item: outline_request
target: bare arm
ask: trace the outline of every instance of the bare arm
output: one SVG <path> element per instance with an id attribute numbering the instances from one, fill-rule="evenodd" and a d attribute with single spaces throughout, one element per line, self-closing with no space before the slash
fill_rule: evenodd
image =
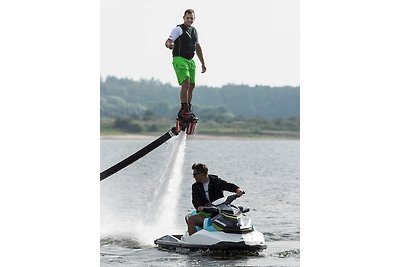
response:
<path id="1" fill-rule="evenodd" d="M 206 68 L 203 56 L 202 50 L 200 44 L 197 44 L 196 47 L 196 53 L 202 65 L 202 73 L 206 72 Z"/>

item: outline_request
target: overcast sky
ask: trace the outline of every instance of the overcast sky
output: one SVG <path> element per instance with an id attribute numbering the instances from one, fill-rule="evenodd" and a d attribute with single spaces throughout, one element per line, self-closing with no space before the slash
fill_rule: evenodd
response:
<path id="1" fill-rule="evenodd" d="M 196 18 L 193 25 L 198 31 L 200 43 L 202 47 L 207 69 L 206 74 L 201 74 L 200 62 L 196 55 L 197 72 L 196 81 L 197 85 L 221 86 L 228 83 L 256 85 L 269 85 L 274 86 L 289 85 L 298 86 L 300 82 L 300 51 L 299 0 L 256 0 L 252 1 L 222 0 L 217 1 L 205 0 L 201 1 L 183 0 L 158 1 L 152 0 L 142 1 L 120 0 L 101 0 L 101 49 L 101 71 L 100 75 L 104 78 L 108 75 L 135 79 L 152 78 L 177 86 L 176 78 L 171 64 L 172 58 L 171 51 L 164 47 L 164 43 L 174 26 L 182 23 L 183 12 L 190 7 L 196 11 Z"/>

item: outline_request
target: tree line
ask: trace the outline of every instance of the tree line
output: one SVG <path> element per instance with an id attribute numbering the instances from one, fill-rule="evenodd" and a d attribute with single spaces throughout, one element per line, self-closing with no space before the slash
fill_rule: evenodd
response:
<path id="1" fill-rule="evenodd" d="M 229 84 L 219 87 L 197 86 L 194 91 L 193 100 L 194 113 L 203 120 L 210 121 L 225 121 L 248 120 L 252 119 L 279 120 L 295 119 L 300 117 L 300 87 L 284 86 L 280 87 L 239 85 Z M 177 112 L 180 106 L 179 95 L 180 91 L 179 87 L 168 84 L 164 84 L 159 81 L 154 79 L 137 81 L 125 78 L 118 78 L 113 76 L 109 76 L 104 79 L 100 79 L 100 114 L 102 119 L 108 118 L 121 119 L 130 119 L 141 120 L 153 116 L 170 120 L 175 118 Z"/>
<path id="2" fill-rule="evenodd" d="M 284 135 L 291 138 L 299 138 L 300 122 L 300 87 L 282 87 L 254 86 L 229 84 L 221 87 L 215 87 L 199 86 L 195 88 L 193 99 L 194 112 L 200 120 L 196 132 L 202 134 L 227 135 Z M 101 119 L 100 124 L 102 133 L 139 133 L 164 131 L 174 125 L 177 112 L 180 107 L 179 98 L 180 88 L 165 84 L 153 79 L 136 81 L 129 79 L 110 76 L 104 80 L 100 78 L 100 109 Z"/>

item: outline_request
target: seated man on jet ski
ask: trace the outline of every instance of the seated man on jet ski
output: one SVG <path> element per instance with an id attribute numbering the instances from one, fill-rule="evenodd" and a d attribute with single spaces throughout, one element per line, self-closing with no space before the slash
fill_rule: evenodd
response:
<path id="1" fill-rule="evenodd" d="M 197 215 L 193 215 L 186 219 L 188 226 L 188 232 L 190 236 L 196 232 L 196 225 L 202 227 L 204 219 L 210 215 L 204 212 L 203 211 L 204 206 L 209 205 L 214 201 L 220 198 L 224 197 L 223 191 L 235 192 L 239 197 L 243 194 L 243 191 L 236 185 L 228 182 L 220 178 L 216 175 L 208 175 L 208 167 L 204 164 L 200 163 L 196 164 L 196 163 L 192 165 L 193 172 L 193 176 L 196 181 L 192 186 L 192 203 L 197 211 Z"/>

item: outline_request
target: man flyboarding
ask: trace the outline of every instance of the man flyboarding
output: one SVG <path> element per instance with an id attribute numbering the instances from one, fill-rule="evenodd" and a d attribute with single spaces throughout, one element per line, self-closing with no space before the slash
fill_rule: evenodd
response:
<path id="1" fill-rule="evenodd" d="M 193 91 L 195 87 L 195 70 L 196 66 L 193 58 L 195 53 L 196 53 L 202 65 L 202 73 L 206 72 L 206 67 L 204 61 L 202 49 L 198 41 L 198 37 L 196 29 L 192 25 L 195 19 L 195 13 L 193 9 L 189 9 L 184 12 L 183 21 L 185 22 L 175 27 L 168 38 L 165 42 L 165 46 L 170 49 L 172 49 L 173 59 L 173 65 L 179 84 L 181 87 L 180 97 L 181 103 L 181 107 L 178 113 L 178 120 L 192 118 L 196 118 L 192 111 L 192 106 L 191 104 Z"/>

